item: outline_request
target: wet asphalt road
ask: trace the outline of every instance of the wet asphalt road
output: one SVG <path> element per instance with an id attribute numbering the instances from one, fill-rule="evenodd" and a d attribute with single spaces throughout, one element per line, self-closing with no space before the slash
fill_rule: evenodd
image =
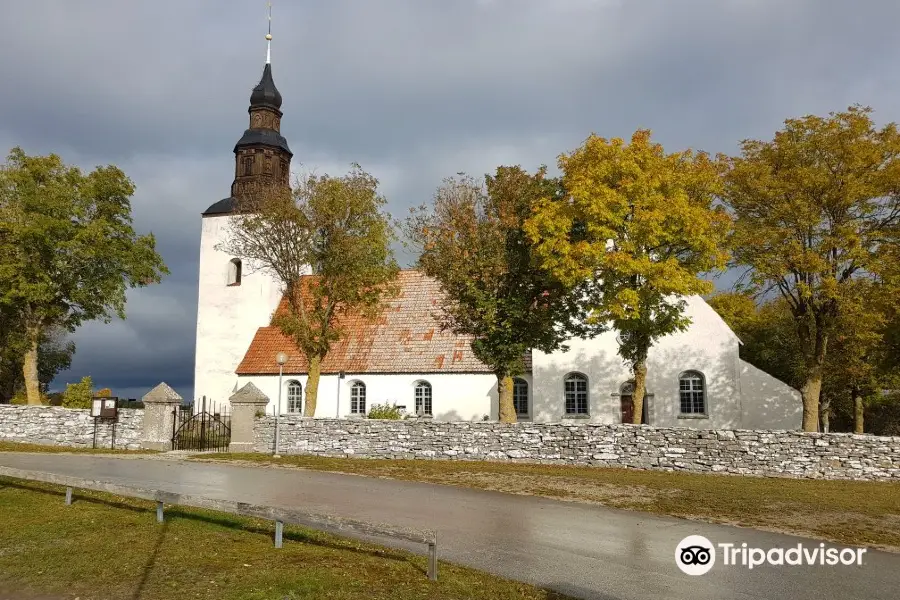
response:
<path id="1" fill-rule="evenodd" d="M 894 600 L 900 598 L 900 555 L 868 550 L 862 566 L 766 566 L 754 568 L 723 566 L 720 554 L 713 569 L 705 575 L 690 577 L 677 569 L 674 558 L 677 543 L 689 535 L 703 535 L 715 544 L 730 542 L 763 548 L 804 546 L 819 547 L 819 541 L 747 529 L 699 523 L 589 505 L 446 486 L 307 471 L 245 467 L 171 460 L 65 455 L 0 453 L 0 465 L 161 489 L 174 492 L 288 507 L 305 507 L 311 511 L 404 526 L 436 529 L 440 558 L 579 597 L 614 600 L 705 600 L 710 599 L 821 600 L 825 599 Z M 406 548 L 421 553 L 424 548 L 402 544 Z"/>

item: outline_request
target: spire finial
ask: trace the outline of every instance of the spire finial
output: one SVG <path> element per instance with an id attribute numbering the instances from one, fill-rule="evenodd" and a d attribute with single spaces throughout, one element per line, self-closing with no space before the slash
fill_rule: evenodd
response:
<path id="1" fill-rule="evenodd" d="M 271 31 L 271 10 L 272 6 L 271 2 L 267 2 L 268 12 L 268 32 L 265 38 L 267 41 L 267 51 L 266 64 L 270 64 L 271 60 L 271 42 L 272 38 Z"/>

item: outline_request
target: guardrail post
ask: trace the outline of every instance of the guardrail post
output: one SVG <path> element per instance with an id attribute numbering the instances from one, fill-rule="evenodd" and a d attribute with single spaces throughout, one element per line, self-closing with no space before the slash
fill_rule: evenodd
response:
<path id="1" fill-rule="evenodd" d="M 157 522 L 162 524 L 164 521 L 164 504 L 161 500 L 157 502 L 156 512 Z"/>
<path id="2" fill-rule="evenodd" d="M 275 548 L 281 549 L 283 545 L 283 522 L 279 520 L 275 520 L 275 537 L 274 542 Z"/>
<path id="3" fill-rule="evenodd" d="M 70 486 L 66 488 L 65 501 L 65 505 L 68 505 L 67 506 L 72 504 L 73 494 L 73 490 Z"/>
<path id="4" fill-rule="evenodd" d="M 432 581 L 437 581 L 438 577 L 438 568 L 437 557 L 436 540 L 428 543 L 428 578 Z"/>

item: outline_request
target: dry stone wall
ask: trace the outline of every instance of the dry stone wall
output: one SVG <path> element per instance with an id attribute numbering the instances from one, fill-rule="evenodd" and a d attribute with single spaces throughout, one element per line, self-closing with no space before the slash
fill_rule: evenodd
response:
<path id="1" fill-rule="evenodd" d="M 436 422 L 428 420 L 407 420 L 403 421 L 311 419 L 294 416 L 281 416 L 280 453 L 377 458 L 414 458 L 527 462 L 768 476 L 900 481 L 900 437 L 881 437 L 846 434 L 821 434 L 790 431 L 706 430 L 627 425 Z M 255 426 L 255 451 L 272 453 L 274 443 L 274 417 L 258 417 Z"/>
<path id="2" fill-rule="evenodd" d="M 900 481 L 900 437 L 747 430 L 704 430 L 623 425 L 460 422 L 453 423 L 411 419 L 405 421 L 312 419 L 292 415 L 281 417 L 280 453 L 377 458 L 416 458 L 526 462 L 767 476 Z M 0 440 L 75 447 L 91 447 L 95 425 L 87 410 L 61 408 L 0 405 Z M 144 410 L 120 410 L 116 431 L 116 448 L 139 449 L 142 441 Z M 274 417 L 257 417 L 253 430 L 255 452 L 271 453 L 274 445 Z M 97 447 L 110 448 L 112 425 L 102 422 L 98 428 Z"/>
<path id="3" fill-rule="evenodd" d="M 34 406 L 0 405 L 0 440 L 16 442 L 74 447 L 92 447 L 94 432 L 94 421 L 88 409 L 71 409 L 59 407 Z M 140 409 L 120 409 L 115 432 L 115 449 L 140 449 L 141 443 L 144 411 Z M 107 422 L 100 422 L 97 428 L 97 448 L 111 448 L 112 436 L 112 424 Z"/>

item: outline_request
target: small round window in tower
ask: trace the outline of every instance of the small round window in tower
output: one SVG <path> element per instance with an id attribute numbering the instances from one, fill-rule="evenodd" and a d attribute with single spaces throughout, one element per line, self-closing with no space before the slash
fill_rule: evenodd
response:
<path id="1" fill-rule="evenodd" d="M 242 273 L 242 263 L 240 259 L 234 258 L 229 262 L 228 275 L 228 286 L 237 286 L 241 285 Z"/>

